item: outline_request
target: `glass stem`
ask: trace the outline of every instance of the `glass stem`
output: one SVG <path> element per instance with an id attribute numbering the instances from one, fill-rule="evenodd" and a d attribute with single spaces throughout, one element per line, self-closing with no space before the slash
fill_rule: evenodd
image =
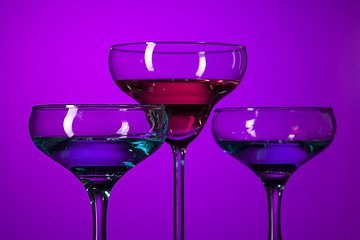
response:
<path id="1" fill-rule="evenodd" d="M 184 159 L 186 151 L 186 147 L 182 147 L 172 146 L 172 149 L 174 157 L 174 240 L 184 240 Z"/>
<path id="2" fill-rule="evenodd" d="M 87 191 L 91 202 L 93 218 L 93 240 L 106 240 L 106 221 L 107 211 L 108 201 L 110 194 L 110 190 L 101 189 L 93 188 L 89 187 L 91 188 L 87 188 Z"/>
<path id="3" fill-rule="evenodd" d="M 280 207 L 282 194 L 284 187 L 285 184 L 278 184 L 268 183 L 264 182 L 264 183 L 266 190 L 268 199 L 269 219 L 269 240 L 281 240 L 280 215 Z"/>

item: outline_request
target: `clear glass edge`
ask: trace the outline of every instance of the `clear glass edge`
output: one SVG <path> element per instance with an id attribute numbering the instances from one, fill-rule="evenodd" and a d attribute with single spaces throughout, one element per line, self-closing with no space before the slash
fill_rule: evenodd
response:
<path id="1" fill-rule="evenodd" d="M 238 44 L 225 43 L 207 42 L 196 42 L 188 41 L 190 42 L 172 41 L 150 41 L 146 42 L 141 42 L 127 43 L 115 44 L 110 46 L 110 50 L 122 51 L 123 52 L 144 53 L 144 51 L 140 51 L 127 49 L 119 49 L 118 47 L 134 46 L 141 45 L 148 45 L 149 43 L 160 44 L 172 44 L 197 45 L 201 46 L 202 45 L 225 47 L 231 47 L 235 48 L 230 50 L 214 51 L 207 51 L 204 53 L 218 53 L 242 51 L 246 50 L 246 47 L 242 45 Z M 155 52 L 153 53 L 170 54 L 197 54 L 205 51 L 192 52 L 194 51 L 184 52 L 175 52 L 165 51 L 163 52 Z"/>
<path id="2" fill-rule="evenodd" d="M 329 107 L 227 107 L 225 108 L 219 108 L 215 109 L 215 112 L 228 111 L 234 111 L 238 110 L 243 111 L 247 111 L 264 110 L 289 110 L 287 111 L 292 110 L 322 110 L 333 111 L 333 108 Z"/>
<path id="3" fill-rule="evenodd" d="M 108 110 L 112 109 L 116 110 L 121 109 L 141 109 L 148 108 L 156 110 L 165 110 L 165 106 L 163 105 L 152 105 L 132 104 L 47 104 L 43 105 L 36 105 L 32 107 L 33 109 L 54 110 L 66 110 L 70 108 L 85 109 L 104 110 L 108 109 Z"/>

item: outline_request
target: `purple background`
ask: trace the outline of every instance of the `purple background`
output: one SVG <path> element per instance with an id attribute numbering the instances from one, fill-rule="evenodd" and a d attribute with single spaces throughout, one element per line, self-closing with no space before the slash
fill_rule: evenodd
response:
<path id="1" fill-rule="evenodd" d="M 69 172 L 36 149 L 28 135 L 28 120 L 32 105 L 58 103 L 135 103 L 112 83 L 107 61 L 110 45 L 123 42 L 179 40 L 236 43 L 246 45 L 248 53 L 248 67 L 243 81 L 235 91 L 218 103 L 216 107 L 245 106 L 333 106 L 337 119 L 338 128 L 335 140 L 328 149 L 299 169 L 288 181 L 282 203 L 282 226 L 283 238 L 293 240 L 314 239 L 360 239 L 359 157 L 355 154 L 359 134 L 360 46 L 360 3 L 356 1 L 319 1 L 307 0 L 291 3 L 284 1 L 238 1 L 232 0 L 212 1 L 108 1 L 101 3 L 97 1 L 25 1 L 3 0 L 0 4 L 0 93 L 1 101 L 0 124 L 1 128 L 0 221 L 0 239 L 15 239 L 60 240 L 67 239 L 90 240 L 92 235 L 92 223 L 90 206 L 86 192 L 80 182 Z M 209 120 L 201 135 L 188 147 L 186 163 L 186 240 L 251 239 L 267 239 L 267 204 L 265 192 L 261 182 L 250 170 L 217 147 L 212 137 Z M 165 145 L 159 151 L 139 165 L 120 180 L 113 190 L 109 203 L 108 226 L 108 239 L 135 240 L 172 240 L 172 158 L 169 146 Z"/>

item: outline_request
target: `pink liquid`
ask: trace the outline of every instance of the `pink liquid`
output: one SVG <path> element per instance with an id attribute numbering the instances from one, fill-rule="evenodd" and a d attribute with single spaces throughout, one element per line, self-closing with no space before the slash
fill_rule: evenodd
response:
<path id="1" fill-rule="evenodd" d="M 166 141 L 171 144 L 181 144 L 186 145 L 192 141 L 200 132 L 204 125 L 208 117 L 213 106 L 223 97 L 229 93 L 238 86 L 239 81 L 228 80 L 186 79 L 174 79 L 166 80 L 117 80 L 115 81 L 119 88 L 134 99 L 141 104 L 160 104 L 165 105 L 169 119 L 169 123 Z"/>

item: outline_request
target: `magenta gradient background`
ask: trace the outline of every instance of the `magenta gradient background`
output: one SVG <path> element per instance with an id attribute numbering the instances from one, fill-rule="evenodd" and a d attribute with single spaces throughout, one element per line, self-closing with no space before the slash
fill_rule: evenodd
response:
<path id="1" fill-rule="evenodd" d="M 297 171 L 287 183 L 282 203 L 282 231 L 284 240 L 322 239 L 333 240 L 341 239 L 354 240 L 360 239 L 360 195 L 358 190 L 360 181 L 360 162 L 357 154 L 360 116 L 360 1 L 339 1 L 244 1 L 240 0 L 204 1 L 97 1 L 17 1 L 3 0 L 0 4 L 0 84 L 1 110 L 0 239 L 13 239 L 62 240 L 66 239 L 89 240 L 92 234 L 91 210 L 87 194 L 80 182 L 70 173 L 35 148 L 28 134 L 28 121 L 32 105 L 59 103 L 135 103 L 120 91 L 111 78 L 108 68 L 108 51 L 112 44 L 139 41 L 200 41 L 238 43 L 246 46 L 248 53 L 248 67 L 243 81 L 237 89 L 218 103 L 216 107 L 245 106 L 329 106 L 334 108 L 338 125 L 336 138 L 329 148 Z M 250 170 L 217 147 L 212 137 L 210 119 L 202 133 L 188 148 L 186 163 L 186 240 L 210 240 L 267 239 L 267 204 L 265 192 L 261 182 Z M 169 145 L 165 145 L 159 151 L 132 170 L 115 187 L 109 202 L 108 225 L 108 240 L 172 240 L 172 157 Z"/>

